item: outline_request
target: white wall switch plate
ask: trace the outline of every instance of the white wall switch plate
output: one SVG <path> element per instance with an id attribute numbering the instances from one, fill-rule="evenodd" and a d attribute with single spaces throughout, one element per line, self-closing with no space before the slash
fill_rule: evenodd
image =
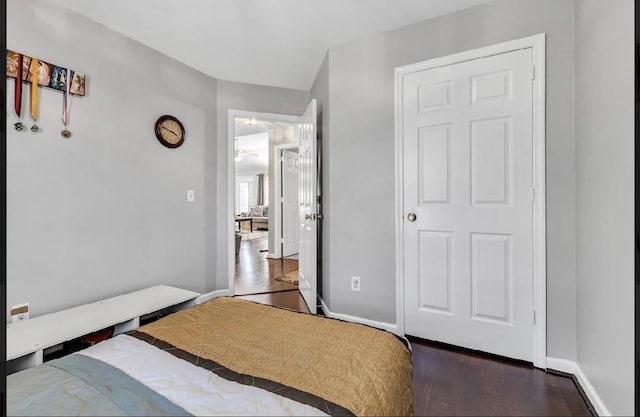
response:
<path id="1" fill-rule="evenodd" d="M 187 202 L 194 202 L 195 200 L 195 191 L 193 190 L 187 190 Z"/>

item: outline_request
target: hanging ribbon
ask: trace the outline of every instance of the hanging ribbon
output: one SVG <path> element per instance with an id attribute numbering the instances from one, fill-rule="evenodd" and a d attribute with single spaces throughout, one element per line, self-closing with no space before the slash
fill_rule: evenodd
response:
<path id="1" fill-rule="evenodd" d="M 72 80 L 72 72 L 70 69 L 66 69 L 65 90 L 63 93 L 63 112 L 62 121 L 66 129 L 60 132 L 63 137 L 67 138 L 71 136 L 71 131 L 67 130 L 68 110 L 68 98 L 70 93 L 70 89 Z"/>
<path id="2" fill-rule="evenodd" d="M 30 103 L 31 107 L 31 117 L 34 121 L 34 124 L 31 128 L 32 131 L 37 132 L 39 128 L 38 127 L 35 122 L 37 118 L 37 100 L 38 78 L 38 58 L 32 58 L 32 64 L 33 68 L 31 72 L 31 76 L 32 80 L 31 85 L 31 99 Z"/>
<path id="3" fill-rule="evenodd" d="M 68 97 L 70 92 L 71 78 L 71 72 L 69 69 L 65 69 L 66 73 L 65 90 L 63 93 L 63 114 L 62 121 L 66 128 L 67 123 L 68 113 Z"/>
<path id="4" fill-rule="evenodd" d="M 17 54 L 17 75 L 15 79 L 15 111 L 17 116 L 20 117 L 21 112 L 22 96 L 22 77 L 23 55 L 21 54 Z"/>
<path id="5" fill-rule="evenodd" d="M 22 96 L 22 78 L 23 54 L 17 54 L 17 75 L 15 79 L 14 90 L 14 108 L 17 115 L 19 119 L 21 114 Z M 22 121 L 18 121 L 14 124 L 14 128 L 18 131 L 22 131 L 24 127 Z"/>

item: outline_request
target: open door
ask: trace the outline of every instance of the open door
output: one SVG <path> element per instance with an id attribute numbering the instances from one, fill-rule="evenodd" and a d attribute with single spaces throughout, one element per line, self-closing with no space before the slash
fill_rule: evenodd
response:
<path id="1" fill-rule="evenodd" d="M 317 128 L 316 124 L 317 110 L 316 100 L 313 98 L 302 116 L 299 125 L 299 228 L 299 289 L 312 315 L 317 313 L 317 222 L 319 217 L 317 210 L 317 192 L 318 188 L 317 161 Z"/>

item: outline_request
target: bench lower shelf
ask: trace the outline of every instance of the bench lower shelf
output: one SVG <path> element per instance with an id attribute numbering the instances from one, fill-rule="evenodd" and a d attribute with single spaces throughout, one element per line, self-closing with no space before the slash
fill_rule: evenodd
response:
<path id="1" fill-rule="evenodd" d="M 79 347 L 78 343 L 72 347 L 69 342 L 76 341 L 96 332 L 110 329 L 113 336 L 138 328 L 141 324 L 145 324 L 163 316 L 188 307 L 196 303 L 199 293 L 169 286 L 160 285 L 54 313 L 7 325 L 7 374 L 38 365 L 47 360 L 62 356 Z"/>

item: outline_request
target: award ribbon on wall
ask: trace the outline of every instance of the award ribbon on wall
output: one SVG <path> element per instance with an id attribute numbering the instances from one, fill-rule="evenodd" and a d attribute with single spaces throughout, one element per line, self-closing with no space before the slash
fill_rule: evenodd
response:
<path id="1" fill-rule="evenodd" d="M 63 93 L 63 110 L 62 121 L 65 129 L 61 131 L 61 135 L 66 138 L 71 137 L 71 132 L 67 129 L 68 117 L 68 99 L 70 92 L 71 83 L 73 78 L 72 72 L 70 69 L 66 69 L 65 90 Z"/>
<path id="2" fill-rule="evenodd" d="M 36 132 L 40 129 L 36 124 L 37 116 L 37 100 L 38 78 L 38 59 L 33 57 L 32 62 L 31 80 L 30 103 L 31 109 L 30 113 L 32 118 L 34 122 L 33 126 L 31 127 L 31 131 Z"/>
<path id="3" fill-rule="evenodd" d="M 22 94 L 22 74 L 23 58 L 22 54 L 17 54 L 17 77 L 15 78 L 14 91 L 14 107 L 16 114 L 19 119 L 21 116 Z M 21 121 L 19 121 L 14 124 L 15 129 L 22 132 L 23 126 Z"/>

